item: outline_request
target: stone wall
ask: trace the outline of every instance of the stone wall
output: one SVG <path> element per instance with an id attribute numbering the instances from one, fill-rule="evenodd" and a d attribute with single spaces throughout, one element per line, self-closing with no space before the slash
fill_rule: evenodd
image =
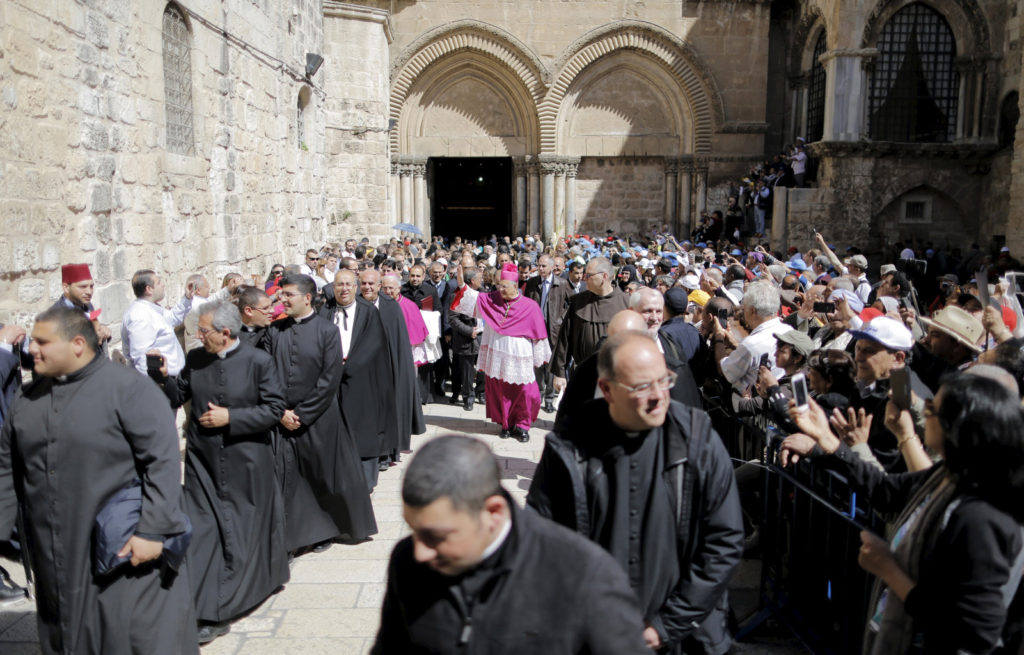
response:
<path id="1" fill-rule="evenodd" d="M 192 0 L 183 3 L 190 32 L 194 155 L 175 155 L 166 150 L 162 24 L 165 3 L 122 0 L 12 0 L 0 4 L 0 298 L 0 320 L 26 321 L 60 294 L 60 263 L 87 262 L 97 282 L 96 302 L 106 323 L 116 324 L 132 297 L 128 282 L 135 269 L 151 267 L 167 277 L 169 299 L 181 293 L 185 276 L 198 270 L 215 279 L 231 270 L 262 277 L 272 261 L 299 262 L 301 251 L 326 239 L 323 94 L 318 85 L 322 72 L 309 84 L 304 80 L 305 52 L 321 50 L 323 19 L 318 0 L 281 3 L 270 0 Z M 303 86 L 312 87 L 305 117 L 305 148 L 297 140 L 297 99 Z"/>
<path id="2" fill-rule="evenodd" d="M 665 177 L 663 160 L 659 158 L 601 158 L 583 157 L 579 165 L 576 184 L 576 213 L 578 226 L 576 231 L 602 235 L 607 228 L 625 234 L 648 230 L 662 224 L 665 199 Z M 573 231 L 573 226 L 568 226 L 569 231 Z"/>
<path id="3" fill-rule="evenodd" d="M 327 0 L 325 4 L 324 34 L 325 79 L 326 165 L 329 172 L 325 181 L 327 201 L 328 233 L 341 239 L 351 237 L 369 237 L 374 244 L 393 235 L 389 228 L 393 223 L 389 205 L 388 104 L 389 83 L 388 72 L 389 41 L 386 29 L 387 12 Z"/>

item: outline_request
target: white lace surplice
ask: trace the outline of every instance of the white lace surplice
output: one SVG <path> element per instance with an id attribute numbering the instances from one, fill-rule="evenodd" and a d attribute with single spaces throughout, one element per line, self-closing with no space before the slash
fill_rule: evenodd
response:
<path id="1" fill-rule="evenodd" d="M 547 339 L 543 338 L 535 341 L 526 337 L 512 337 L 499 334 L 484 319 L 484 328 L 476 368 L 489 377 L 514 384 L 526 385 L 536 381 L 534 368 L 550 360 L 551 350 Z M 464 294 L 452 311 L 482 319 L 482 315 L 477 309 L 479 292 L 471 289 L 464 289 Z"/>

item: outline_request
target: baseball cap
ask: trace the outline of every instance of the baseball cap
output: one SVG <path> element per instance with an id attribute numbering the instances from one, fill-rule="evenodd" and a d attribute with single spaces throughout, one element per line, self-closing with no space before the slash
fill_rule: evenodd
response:
<path id="1" fill-rule="evenodd" d="M 687 274 L 680 278 L 680 282 L 686 289 L 693 290 L 698 289 L 700 285 L 699 277 L 694 273 L 687 273 Z"/>
<path id="2" fill-rule="evenodd" d="M 864 309 L 864 302 L 854 293 L 845 289 L 834 289 L 829 298 L 830 302 L 835 302 L 839 298 L 844 299 L 852 311 L 858 314 Z"/>
<path id="3" fill-rule="evenodd" d="M 791 345 L 796 352 L 803 356 L 805 361 L 815 349 L 812 339 L 805 333 L 799 330 L 795 329 L 780 333 L 774 335 L 778 342 Z"/>
<path id="4" fill-rule="evenodd" d="M 704 307 L 710 299 L 710 295 L 706 292 L 700 289 L 697 289 L 689 293 L 688 299 L 692 302 L 702 307 Z"/>
<path id="5" fill-rule="evenodd" d="M 877 342 L 889 350 L 895 350 L 910 351 L 913 346 L 913 338 L 911 333 L 901 322 L 886 316 L 880 316 L 872 320 L 860 330 L 849 330 L 855 340 L 868 339 Z"/>
<path id="6" fill-rule="evenodd" d="M 678 316 L 686 313 L 687 305 L 689 300 L 688 295 L 686 290 L 678 287 L 674 287 L 667 290 L 664 295 L 665 307 L 674 315 Z"/>
<path id="7" fill-rule="evenodd" d="M 863 271 L 867 270 L 868 266 L 867 260 L 865 256 L 860 254 L 855 254 L 849 258 L 849 264 L 858 268 Z"/>

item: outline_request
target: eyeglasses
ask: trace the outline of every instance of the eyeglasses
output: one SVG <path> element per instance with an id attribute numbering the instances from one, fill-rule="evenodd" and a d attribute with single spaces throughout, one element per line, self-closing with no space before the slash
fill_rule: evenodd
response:
<path id="1" fill-rule="evenodd" d="M 279 291 L 279 295 L 283 297 L 290 298 L 306 295 L 302 293 L 294 291 Z"/>
<path id="2" fill-rule="evenodd" d="M 642 398 L 647 397 L 655 391 L 664 391 L 672 389 L 676 384 L 678 376 L 675 372 L 669 371 L 664 377 L 652 382 L 643 383 L 633 386 L 627 385 L 614 380 L 609 380 L 613 383 L 627 390 L 633 398 Z"/>
<path id="3" fill-rule="evenodd" d="M 212 327 L 208 328 L 204 327 L 198 327 L 197 330 L 198 334 L 204 335 L 219 331 L 217 329 Z"/>
<path id="4" fill-rule="evenodd" d="M 270 274 L 274 276 L 281 275 L 284 273 L 283 269 L 280 269 L 276 270 L 272 270 Z"/>

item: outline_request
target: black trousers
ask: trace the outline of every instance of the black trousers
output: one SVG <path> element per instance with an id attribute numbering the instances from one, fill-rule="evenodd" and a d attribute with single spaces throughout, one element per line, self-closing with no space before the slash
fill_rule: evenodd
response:
<path id="1" fill-rule="evenodd" d="M 459 384 L 458 388 L 453 381 L 453 397 L 461 394 L 463 400 L 470 397 L 474 394 L 474 382 L 477 378 L 476 364 L 477 358 L 476 354 L 470 355 L 454 355 L 456 366 L 453 367 L 453 380 L 457 374 Z M 482 392 L 482 384 L 477 382 L 479 392 Z"/>
<path id="2" fill-rule="evenodd" d="M 371 458 L 361 459 L 361 464 L 368 489 L 371 493 L 377 484 L 379 473 L 379 457 L 375 457 Z"/>
<path id="3" fill-rule="evenodd" d="M 424 364 L 417 367 L 417 372 L 420 394 L 421 399 L 423 403 L 430 403 L 434 402 L 432 384 L 433 373 L 431 364 Z"/>
<path id="4" fill-rule="evenodd" d="M 553 373 L 550 367 L 550 362 L 535 368 L 535 375 L 541 397 L 545 402 L 552 401 L 556 395 L 553 386 Z"/>

